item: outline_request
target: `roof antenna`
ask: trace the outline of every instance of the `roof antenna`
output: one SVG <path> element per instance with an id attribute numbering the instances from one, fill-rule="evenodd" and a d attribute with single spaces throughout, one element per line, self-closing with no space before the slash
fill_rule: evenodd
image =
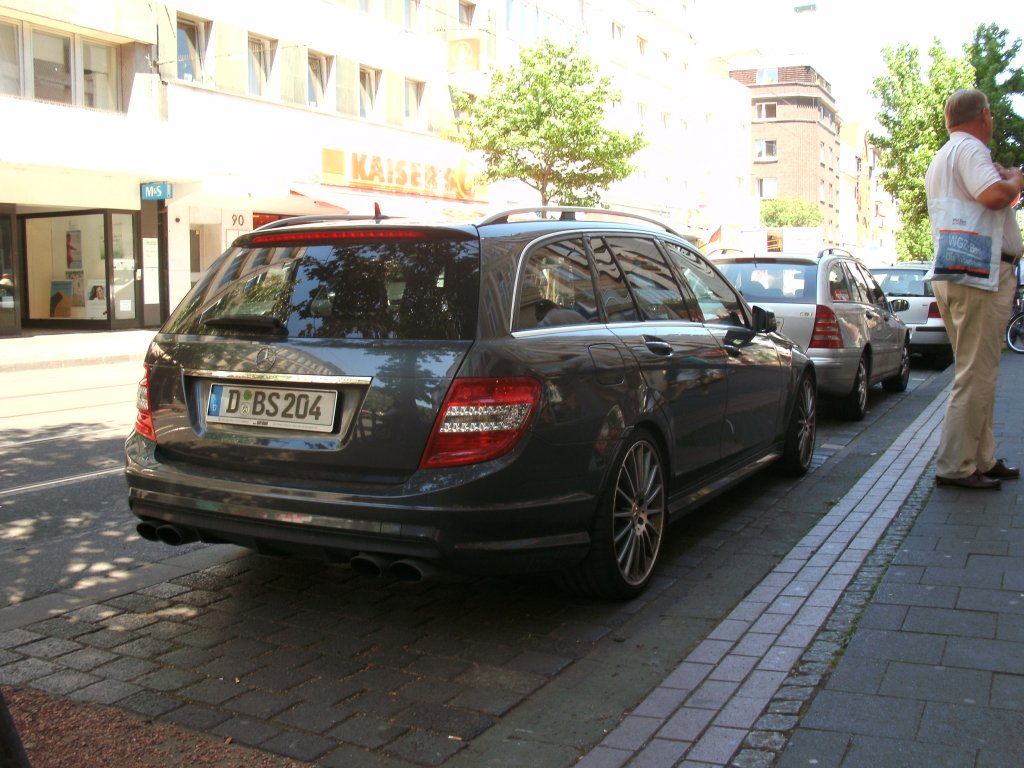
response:
<path id="1" fill-rule="evenodd" d="M 374 202 L 374 218 L 378 220 L 382 219 L 382 213 L 379 204 L 380 203 Z"/>

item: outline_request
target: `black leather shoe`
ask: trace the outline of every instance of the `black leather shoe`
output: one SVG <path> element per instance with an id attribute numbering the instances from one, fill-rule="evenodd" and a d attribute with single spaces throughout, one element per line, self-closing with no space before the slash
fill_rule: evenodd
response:
<path id="1" fill-rule="evenodd" d="M 1004 459 L 997 459 L 996 463 L 988 470 L 982 473 L 984 477 L 992 479 L 1018 479 L 1020 476 L 1020 468 L 1007 465 Z"/>
<path id="2" fill-rule="evenodd" d="M 1001 486 L 1000 479 L 987 477 L 976 471 L 974 474 L 961 478 L 953 478 L 936 476 L 936 482 L 938 486 L 952 486 L 969 489 L 999 490 Z"/>

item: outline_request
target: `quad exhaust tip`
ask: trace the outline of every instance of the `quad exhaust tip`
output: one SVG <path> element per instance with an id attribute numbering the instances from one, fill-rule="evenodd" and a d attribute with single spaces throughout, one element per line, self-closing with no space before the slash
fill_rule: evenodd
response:
<path id="1" fill-rule="evenodd" d="M 410 583 L 415 583 L 430 579 L 436 578 L 437 570 L 433 565 L 423 560 L 412 558 L 403 558 L 399 559 L 370 553 L 359 553 L 349 561 L 349 565 L 355 573 L 365 576 L 382 577 L 389 574 L 397 580 Z"/>

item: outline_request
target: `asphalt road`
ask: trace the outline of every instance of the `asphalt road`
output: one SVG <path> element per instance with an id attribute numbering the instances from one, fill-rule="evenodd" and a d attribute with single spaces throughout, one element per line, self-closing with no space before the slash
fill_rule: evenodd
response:
<path id="1" fill-rule="evenodd" d="M 839 421 L 824 408 L 819 417 L 818 448 L 811 474 L 796 481 L 765 471 L 684 520 L 670 531 L 656 579 L 642 598 L 623 604 L 599 603 L 560 593 L 545 576 L 514 579 L 449 577 L 417 585 L 357 577 L 342 566 L 268 559 L 226 546 L 189 545 L 193 552 L 223 553 L 213 566 L 79 609 L 67 619 L 40 622 L 20 629 L 40 636 L 38 656 L 5 667 L 9 681 L 67 686 L 62 658 L 92 658 L 68 696 L 108 703 L 322 765 L 570 766 L 671 670 L 788 551 L 948 381 L 948 374 L 915 367 L 907 393 L 871 392 L 869 416 L 859 424 Z M 138 365 L 126 364 L 6 375 L 0 402 L 0 555 L 6 565 L 0 584 L 4 606 L 57 592 L 91 594 L 90 586 L 116 583 L 144 566 L 173 559 L 185 551 L 137 538 L 121 475 L 121 444 L 133 418 Z"/>

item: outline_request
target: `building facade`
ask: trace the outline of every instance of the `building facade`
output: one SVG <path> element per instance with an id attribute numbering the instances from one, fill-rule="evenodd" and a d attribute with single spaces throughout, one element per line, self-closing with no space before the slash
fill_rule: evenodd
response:
<path id="1" fill-rule="evenodd" d="M 745 97 L 708 72 L 694 45 L 691 0 L 607 3 L 590 0 L 548 6 L 519 0 L 292 0 L 285 14 L 277 4 L 227 0 L 64 2 L 57 0 L 0 1 L 0 109 L 5 125 L 0 158 L 0 334 L 36 328 L 83 329 L 153 327 L 162 321 L 204 270 L 237 235 L 283 215 L 371 212 L 376 202 L 387 215 L 473 219 L 491 210 L 538 203 L 535 192 L 518 183 L 480 184 L 481 160 L 445 136 L 453 116 L 451 89 L 483 94 L 489 70 L 513 64 L 521 46 L 545 37 L 578 44 L 624 94 L 609 120 L 618 128 L 644 131 L 649 146 L 636 158 L 637 174 L 608 190 L 607 205 L 657 217 L 698 236 L 716 206 L 748 206 L 749 168 L 735 163 L 725 178 L 714 172 L 717 159 L 750 142 Z M 721 111 L 699 99 L 720 91 Z"/>
<path id="2" fill-rule="evenodd" d="M 759 200 L 791 198 L 816 204 L 822 215 L 822 238 L 825 245 L 838 245 L 840 241 L 840 137 L 841 123 L 829 83 L 812 66 L 798 65 L 781 67 L 767 66 L 731 69 L 729 76 L 749 89 L 752 122 L 753 168 L 751 180 L 754 196 Z"/>

